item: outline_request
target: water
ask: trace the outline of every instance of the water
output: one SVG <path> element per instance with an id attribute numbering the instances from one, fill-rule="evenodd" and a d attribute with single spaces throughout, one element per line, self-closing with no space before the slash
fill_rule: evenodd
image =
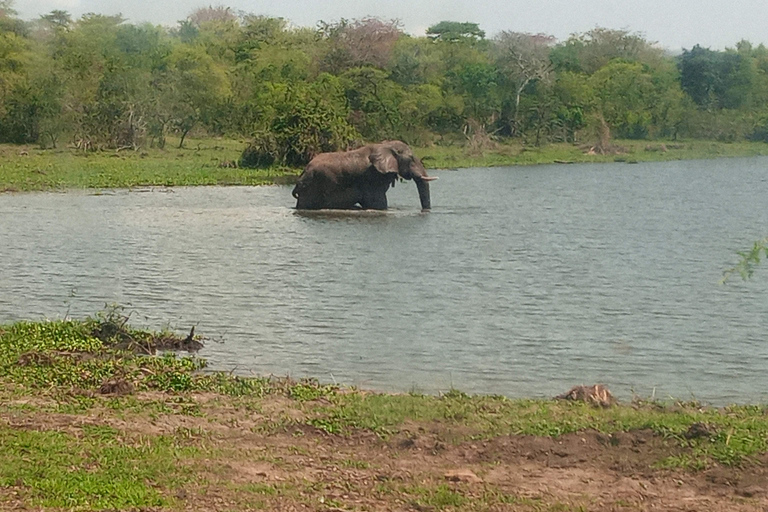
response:
<path id="1" fill-rule="evenodd" d="M 573 385 L 602 382 L 621 397 L 638 395 L 702 400 L 713 404 L 766 401 L 764 378 L 768 365 L 768 343 L 765 332 L 768 269 L 759 269 L 752 281 L 719 284 L 723 269 L 737 262 L 735 252 L 768 234 L 766 158 L 648 164 L 574 165 L 440 171 L 432 189 L 433 212 L 420 214 L 415 185 L 401 182 L 389 195 L 391 209 L 385 213 L 302 214 L 294 211 L 289 187 L 181 188 L 166 190 L 15 194 L 0 195 L 0 321 L 89 316 L 111 302 L 126 305 L 136 326 L 190 329 L 213 338 L 201 353 L 214 368 L 238 373 L 305 376 L 381 390 L 435 392 L 454 387 L 468 392 L 540 397 L 564 392 Z"/>

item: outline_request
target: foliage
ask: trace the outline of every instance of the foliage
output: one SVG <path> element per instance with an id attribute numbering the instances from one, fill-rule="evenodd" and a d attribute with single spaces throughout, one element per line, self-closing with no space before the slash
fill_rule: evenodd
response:
<path id="1" fill-rule="evenodd" d="M 330 75 L 322 75 L 314 84 L 305 85 L 300 83 L 291 85 L 284 84 L 271 90 L 271 100 L 274 110 L 262 129 L 258 131 L 253 141 L 245 150 L 240 160 L 240 165 L 246 167 L 255 167 L 271 165 L 275 163 L 297 167 L 305 165 L 315 155 L 322 152 L 345 150 L 360 137 L 347 121 L 347 113 L 338 79 Z"/>
<path id="2" fill-rule="evenodd" d="M 598 27 L 581 34 L 575 34 L 566 41 L 554 48 L 551 59 L 556 68 L 561 71 L 579 72 L 591 75 L 612 61 L 616 59 L 655 66 L 663 60 L 663 51 L 653 43 L 649 42 L 640 33 L 633 33 L 626 30 L 616 30 Z"/>
<path id="3" fill-rule="evenodd" d="M 235 11 L 225 6 L 201 7 L 171 28 L 127 23 L 122 17 L 88 14 L 74 20 L 66 11 L 56 10 L 28 23 L 20 19 L 7 0 L 0 7 L 0 142 L 31 143 L 54 148 L 64 145 L 87 151 L 163 147 L 171 136 L 183 147 L 189 137 L 210 135 L 253 139 L 254 165 L 276 162 L 299 165 L 322 148 L 343 148 L 353 140 L 395 138 L 421 143 L 477 145 L 478 137 L 489 142 L 512 137 L 533 145 L 565 141 L 575 143 L 593 138 L 597 127 L 616 136 L 647 139 L 690 137 L 736 141 L 768 139 L 768 49 L 741 40 L 733 48 L 717 51 L 695 46 L 674 58 L 636 32 L 598 27 L 560 42 L 548 35 L 503 31 L 489 38 L 476 23 L 445 20 L 429 27 L 423 37 L 404 34 L 398 21 L 373 18 L 320 22 L 316 28 L 293 27 L 287 20 Z M 332 87 L 327 100 L 317 90 Z"/>
<path id="4" fill-rule="evenodd" d="M 727 281 L 731 275 L 737 273 L 745 280 L 750 279 L 763 258 L 768 258 L 768 237 L 754 242 L 752 249 L 747 251 L 738 252 L 740 259 L 736 266 L 729 268 L 724 271 L 722 282 Z"/>
<path id="5" fill-rule="evenodd" d="M 753 89 L 753 81 L 757 81 L 756 70 L 754 64 L 748 55 L 733 51 L 719 52 L 696 45 L 690 50 L 684 50 L 680 58 L 679 64 L 681 75 L 681 85 L 683 89 L 697 105 L 705 109 L 722 108 L 732 109 L 751 106 L 752 102 L 751 94 Z"/>
<path id="6" fill-rule="evenodd" d="M 508 135 L 516 135 L 522 131 L 519 120 L 521 97 L 524 91 L 531 85 L 541 85 L 535 89 L 539 92 L 545 91 L 550 82 L 553 66 L 550 58 L 551 48 L 555 41 L 554 37 L 543 34 L 531 34 L 503 31 L 494 40 L 495 62 L 513 97 L 512 105 L 510 114 L 506 117 L 503 109 L 501 122 L 503 132 Z M 540 107 L 549 103 L 546 100 L 536 102 Z M 543 121 L 542 111 L 538 111 L 539 119 Z M 551 93 L 546 96 L 551 97 Z"/>
<path id="7" fill-rule="evenodd" d="M 364 18 L 351 21 L 342 19 L 339 23 L 331 24 L 321 22 L 320 34 L 327 40 L 328 47 L 322 61 L 322 69 L 332 73 L 339 74 L 350 68 L 369 66 L 379 68 L 385 68 L 389 62 L 395 45 L 402 34 L 398 20 L 385 21 L 375 18 Z"/>
<path id="8" fill-rule="evenodd" d="M 485 38 L 485 32 L 479 28 L 478 24 L 469 22 L 442 21 L 429 27 L 426 32 L 427 36 L 434 40 L 438 41 L 451 43 L 472 42 L 481 40 Z"/>

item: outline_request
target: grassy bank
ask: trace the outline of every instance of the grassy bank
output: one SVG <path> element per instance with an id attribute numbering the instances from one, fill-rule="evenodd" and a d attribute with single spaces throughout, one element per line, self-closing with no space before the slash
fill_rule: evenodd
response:
<path id="1" fill-rule="evenodd" d="M 768 482 L 762 468 L 768 448 L 768 415 L 762 406 L 738 406 L 716 409 L 687 404 L 637 402 L 605 408 L 561 400 L 512 400 L 497 396 L 470 396 L 455 390 L 441 396 L 380 394 L 304 381 L 270 378 L 244 378 L 225 373 L 203 373 L 204 361 L 190 356 L 152 355 L 165 348 L 193 348 L 198 338 L 130 329 L 118 310 L 82 321 L 24 322 L 0 326 L 0 511 L 21 508 L 100 510 L 107 509 L 278 510 L 642 510 L 678 504 L 705 508 L 738 505 L 738 510 L 760 510 L 768 501 L 760 489 Z"/>
<path id="2" fill-rule="evenodd" d="M 256 169 L 242 169 L 235 166 L 246 142 L 223 139 L 189 139 L 183 149 L 175 148 L 172 140 L 163 150 L 158 149 L 87 152 L 70 149 L 41 150 L 31 146 L 0 145 L 0 191 L 23 191 L 103 188 L 125 188 L 145 186 L 238 185 L 256 185 L 290 181 L 301 170 L 284 168 Z M 768 143 L 725 143 L 705 141 L 692 141 L 669 143 L 638 141 L 618 141 L 622 152 L 608 155 L 588 154 L 583 147 L 566 144 L 552 144 L 539 148 L 510 144 L 474 154 L 459 146 L 416 148 L 416 153 L 424 159 L 428 168 L 447 168 L 589 162 L 632 162 L 695 159 L 763 155 L 768 154 Z"/>
<path id="3" fill-rule="evenodd" d="M 235 166 L 246 142 L 220 139 L 193 140 L 186 141 L 184 149 L 174 148 L 171 143 L 163 150 L 158 149 L 87 152 L 70 149 L 57 149 L 41 150 L 31 147 L 0 145 L 0 191 L 24 191 L 105 188 L 125 188 L 147 186 L 249 185 L 270 184 L 296 171 L 282 168 L 258 169 L 242 169 Z"/>
<path id="4" fill-rule="evenodd" d="M 627 141 L 614 141 L 617 150 L 616 154 L 590 154 L 589 149 L 583 145 L 563 144 L 549 144 L 540 148 L 516 144 L 499 146 L 495 149 L 485 151 L 481 154 L 468 154 L 465 148 L 455 147 L 436 147 L 418 149 L 417 154 L 426 159 L 426 163 L 429 168 L 457 168 L 514 165 L 530 165 L 560 163 L 598 163 L 621 162 L 629 163 L 680 160 L 686 160 L 768 155 L 768 144 L 752 142 L 726 143 L 713 141 L 692 141 L 670 142 L 625 140 Z"/>

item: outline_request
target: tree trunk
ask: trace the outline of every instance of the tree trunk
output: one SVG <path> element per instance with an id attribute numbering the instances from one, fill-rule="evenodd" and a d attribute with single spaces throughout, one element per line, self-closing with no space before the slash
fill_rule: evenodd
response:
<path id="1" fill-rule="evenodd" d="M 182 131 L 182 134 L 179 146 L 179 149 L 182 149 L 186 137 L 190 130 L 191 129 L 186 129 Z"/>
<path id="2" fill-rule="evenodd" d="M 522 93 L 525 88 L 531 79 L 526 78 L 522 83 L 516 90 L 515 102 L 515 106 L 513 116 L 513 131 L 512 136 L 516 136 L 518 132 L 518 124 L 519 106 L 521 98 Z"/>

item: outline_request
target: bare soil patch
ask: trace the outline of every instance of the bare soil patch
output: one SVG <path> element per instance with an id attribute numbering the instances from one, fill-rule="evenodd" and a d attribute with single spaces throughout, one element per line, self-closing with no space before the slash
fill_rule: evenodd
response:
<path id="1" fill-rule="evenodd" d="M 166 394 L 136 394 L 138 400 L 146 400 L 148 412 L 118 412 L 97 406 L 82 415 L 20 410 L 0 412 L 0 425 L 16 429 L 61 430 L 77 435 L 84 425 L 107 425 L 119 430 L 125 443 L 149 435 L 183 436 L 185 442 L 204 448 L 202 458 L 178 461 L 195 470 L 198 484 L 165 490 L 180 510 L 365 510 L 372 511 L 413 510 L 578 510 L 603 511 L 763 511 L 768 510 L 768 455 L 738 467 L 714 466 L 698 472 L 659 470 L 655 463 L 680 451 L 679 445 L 646 429 L 609 435 L 588 430 L 555 438 L 506 434 L 485 440 L 457 442 L 456 425 L 407 423 L 386 439 L 362 429 L 346 436 L 332 435 L 307 424 L 303 404 L 281 396 L 267 397 L 248 407 L 211 394 L 199 395 L 195 414 L 178 410 L 157 414 L 157 402 L 177 403 Z M 11 493 L 8 499 L 0 500 L 0 510 L 15 510 L 25 505 Z"/>

